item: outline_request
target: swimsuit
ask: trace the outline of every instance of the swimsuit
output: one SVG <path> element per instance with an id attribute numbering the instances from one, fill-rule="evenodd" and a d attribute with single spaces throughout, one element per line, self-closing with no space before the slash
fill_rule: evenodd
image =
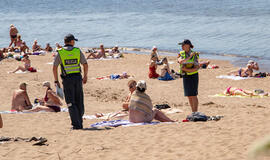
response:
<path id="1" fill-rule="evenodd" d="M 57 106 L 50 105 L 46 107 L 53 109 L 51 110 L 54 110 L 54 112 L 60 112 L 61 110 L 62 109 L 58 106 Z M 51 88 L 48 88 L 46 92 L 46 94 L 44 98 L 44 100 L 46 103 L 49 99 L 48 96 L 47 91 L 52 90 Z"/>
<path id="2" fill-rule="evenodd" d="M 119 79 L 120 77 L 120 75 L 118 75 L 112 74 L 111 76 L 110 74 L 110 79 L 115 80 L 115 79 Z"/>
<path id="3" fill-rule="evenodd" d="M 16 37 L 17 39 L 17 35 L 11 35 L 11 38 L 15 39 Z"/>
<path id="4" fill-rule="evenodd" d="M 244 91 L 241 89 L 236 89 L 235 88 L 234 92 L 229 91 L 231 90 L 230 89 L 233 87 L 228 87 L 227 89 L 227 93 L 231 95 L 235 95 L 235 93 L 234 93 L 236 91 L 238 90 L 242 92 Z"/>
<path id="5" fill-rule="evenodd" d="M 149 67 L 149 78 L 158 78 L 160 75 L 156 73 L 156 66 L 152 66 L 154 67 Z"/>

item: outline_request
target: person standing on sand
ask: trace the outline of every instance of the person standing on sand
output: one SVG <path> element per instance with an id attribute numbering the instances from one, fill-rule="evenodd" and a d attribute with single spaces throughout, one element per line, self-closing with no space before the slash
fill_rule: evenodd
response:
<path id="1" fill-rule="evenodd" d="M 73 127 L 72 129 L 83 129 L 83 121 L 82 117 L 84 113 L 84 99 L 82 83 L 86 84 L 87 81 L 88 67 L 87 61 L 84 55 L 79 48 L 74 47 L 75 41 L 79 41 L 71 34 L 67 34 L 64 39 L 65 46 L 57 51 L 59 53 L 55 57 L 53 67 L 53 72 L 55 83 L 60 88 L 60 84 L 58 80 L 58 66 L 61 65 L 61 75 L 64 92 L 65 96 L 65 100 L 68 107 L 71 120 L 71 123 Z M 84 75 L 82 79 L 81 68 L 80 64 L 84 65 L 83 66 Z"/>
<path id="2" fill-rule="evenodd" d="M 14 42 L 14 46 L 15 45 L 17 41 L 17 37 L 18 31 L 16 27 L 12 24 L 10 26 L 10 37 L 11 41 L 9 45 L 10 48 Z"/>
<path id="3" fill-rule="evenodd" d="M 199 57 L 198 53 L 191 50 L 193 47 L 193 46 L 190 40 L 186 39 L 178 45 L 182 45 L 182 51 L 180 51 L 180 56 L 179 54 L 178 62 L 180 65 L 180 74 L 182 74 L 183 78 L 184 95 L 188 97 L 189 103 L 191 107 L 192 111 L 192 114 L 194 114 L 198 113 L 198 97 L 197 99 L 198 92 L 199 74 L 198 76 L 199 65 L 198 61 Z"/>

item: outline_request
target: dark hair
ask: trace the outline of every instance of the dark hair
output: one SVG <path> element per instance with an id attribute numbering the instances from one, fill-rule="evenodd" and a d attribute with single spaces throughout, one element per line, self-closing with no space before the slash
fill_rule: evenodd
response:
<path id="1" fill-rule="evenodd" d="M 145 92 L 145 88 L 142 89 L 138 87 L 136 87 L 137 90 L 141 92 Z"/>

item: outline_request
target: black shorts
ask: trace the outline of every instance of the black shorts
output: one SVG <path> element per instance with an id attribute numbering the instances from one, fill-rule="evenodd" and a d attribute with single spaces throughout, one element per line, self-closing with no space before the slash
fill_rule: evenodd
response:
<path id="1" fill-rule="evenodd" d="M 184 75 L 183 78 L 184 95 L 185 96 L 197 96 L 198 94 L 198 89 L 199 79 L 198 72 L 197 74 L 191 75 Z"/>

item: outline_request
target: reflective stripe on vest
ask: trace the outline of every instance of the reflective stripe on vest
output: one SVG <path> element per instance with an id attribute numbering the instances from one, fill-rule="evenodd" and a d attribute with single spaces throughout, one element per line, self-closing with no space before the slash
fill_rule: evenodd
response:
<path id="1" fill-rule="evenodd" d="M 184 59 L 186 59 L 187 58 L 185 52 L 186 51 L 180 51 L 180 56 Z M 198 73 L 198 70 L 194 72 L 185 72 L 185 75 L 192 75 Z M 194 63 L 195 63 L 194 60 L 195 60 L 195 56 L 192 57 L 192 58 L 187 61 L 187 62 Z M 183 71 L 182 70 L 183 64 L 180 64 L 180 68 L 179 73 L 182 74 L 183 74 Z M 199 58 L 198 54 L 197 57 L 198 58 Z"/>
<path id="2" fill-rule="evenodd" d="M 60 65 L 64 66 L 61 68 L 62 72 L 63 72 L 66 74 L 80 73 L 81 72 L 80 65 L 80 49 L 78 48 L 74 48 L 70 51 L 66 50 L 62 48 L 63 49 L 58 50 L 62 64 Z M 64 68 L 64 71 L 63 70 Z"/>

